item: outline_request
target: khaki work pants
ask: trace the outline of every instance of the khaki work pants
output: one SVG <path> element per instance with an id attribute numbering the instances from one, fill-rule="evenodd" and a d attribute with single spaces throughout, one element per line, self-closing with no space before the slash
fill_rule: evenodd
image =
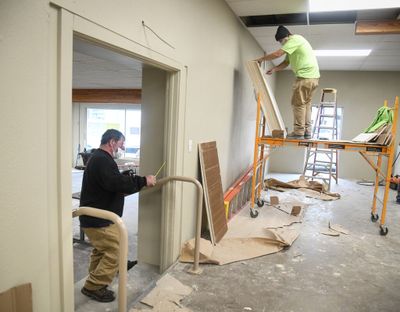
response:
<path id="1" fill-rule="evenodd" d="M 293 134 L 298 135 L 311 135 L 312 131 L 311 115 L 312 99 L 314 92 L 318 86 L 319 79 L 303 78 L 297 78 L 293 85 L 292 106 L 293 110 L 294 126 Z"/>
<path id="2" fill-rule="evenodd" d="M 90 290 L 96 290 L 108 285 L 110 285 L 118 270 L 119 242 L 119 232 L 117 227 L 114 223 L 109 226 L 98 228 L 83 228 L 84 231 L 93 247 L 90 260 L 89 271 L 89 276 L 86 281 L 84 287 Z"/>

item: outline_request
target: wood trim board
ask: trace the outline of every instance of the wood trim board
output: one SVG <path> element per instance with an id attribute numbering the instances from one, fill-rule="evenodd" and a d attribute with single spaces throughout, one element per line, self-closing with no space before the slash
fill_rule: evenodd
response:
<path id="1" fill-rule="evenodd" d="M 141 89 L 73 89 L 73 93 L 72 96 L 73 102 L 92 103 L 126 103 L 141 104 Z"/>
<path id="2" fill-rule="evenodd" d="M 358 35 L 365 35 L 388 34 L 400 34 L 400 20 L 389 20 L 385 21 L 357 21 L 356 23 L 355 30 L 355 34 Z"/>
<path id="3" fill-rule="evenodd" d="M 253 84 L 256 93 L 260 95 L 261 103 L 261 107 L 264 115 L 266 119 L 267 126 L 271 134 L 273 130 L 282 130 L 284 133 L 284 137 L 286 137 L 286 129 L 276 101 L 272 91 L 264 77 L 263 72 L 257 61 L 249 61 L 246 63 L 246 67 Z"/>
<path id="4" fill-rule="evenodd" d="M 204 188 L 205 203 L 208 222 L 210 230 L 211 241 L 214 245 L 219 242 L 228 230 L 224 205 L 222 185 L 220 171 L 216 142 L 212 141 L 213 142 L 199 143 L 199 154 L 201 171 L 203 188 Z"/>

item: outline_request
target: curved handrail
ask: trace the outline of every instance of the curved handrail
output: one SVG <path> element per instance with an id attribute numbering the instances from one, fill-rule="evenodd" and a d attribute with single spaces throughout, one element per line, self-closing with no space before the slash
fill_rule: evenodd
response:
<path id="1" fill-rule="evenodd" d="M 118 308 L 119 312 L 126 312 L 127 306 L 127 297 L 126 293 L 127 277 L 127 269 L 126 267 L 127 261 L 128 239 L 127 230 L 121 218 L 116 214 L 112 212 L 100 209 L 89 207 L 80 207 L 72 212 L 73 217 L 84 215 L 101 218 L 112 221 L 118 227 L 120 239 L 119 240 L 119 274 L 118 297 Z"/>
<path id="2" fill-rule="evenodd" d="M 84 215 L 110 220 L 117 225 L 119 231 L 120 237 L 119 245 L 120 249 L 119 256 L 119 274 L 118 297 L 118 308 L 119 312 L 126 312 L 127 304 L 126 286 L 127 284 L 127 274 L 126 265 L 127 261 L 128 239 L 127 230 L 122 220 L 119 216 L 112 212 L 100 209 L 89 207 L 81 207 L 72 211 L 73 217 Z M 193 178 L 181 176 L 170 176 L 158 180 L 155 186 L 150 188 L 144 188 L 143 191 L 152 190 L 159 188 L 171 181 L 189 182 L 195 184 L 197 191 L 197 203 L 196 226 L 194 261 L 193 267 L 189 271 L 189 273 L 198 274 L 202 273 L 199 267 L 200 240 L 202 215 L 203 191 L 202 186 L 198 180 Z"/>
<path id="3" fill-rule="evenodd" d="M 197 192 L 197 203 L 196 226 L 195 241 L 194 260 L 193 267 L 187 272 L 194 274 L 200 274 L 201 272 L 199 265 L 200 244 L 201 226 L 202 216 L 203 194 L 203 190 L 202 186 L 198 180 L 194 178 L 181 176 L 170 176 L 161 179 L 157 181 L 155 187 L 147 188 L 143 189 L 143 191 L 152 190 L 156 189 L 171 181 L 177 181 L 188 182 L 192 183 L 196 186 Z"/>

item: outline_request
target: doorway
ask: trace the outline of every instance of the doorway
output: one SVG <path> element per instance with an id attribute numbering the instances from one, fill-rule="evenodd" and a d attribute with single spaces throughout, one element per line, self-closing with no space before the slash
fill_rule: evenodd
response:
<path id="1" fill-rule="evenodd" d="M 130 38 L 63 8 L 59 6 L 59 11 L 54 24 L 57 28 L 57 63 L 57 129 L 57 198 L 58 202 L 57 213 L 58 225 L 55 232 L 58 250 L 57 257 L 59 271 L 55 272 L 59 278 L 52 281 L 56 290 L 60 287 L 63 309 L 71 311 L 78 298 L 74 293 L 73 268 L 73 252 L 70 238 L 72 234 L 71 203 L 71 167 L 76 152 L 72 142 L 75 135 L 73 131 L 71 102 L 72 104 L 73 58 L 74 37 L 86 42 L 92 46 L 101 47 L 120 55 L 143 62 L 142 80 L 148 80 L 142 87 L 142 101 L 147 105 L 142 105 L 140 168 L 142 175 L 146 172 L 152 173 L 159 168 L 162 161 L 166 161 L 164 174 L 169 176 L 176 175 L 183 175 L 184 161 L 184 132 L 187 68 L 171 55 L 158 52 Z M 138 261 L 158 266 L 162 272 L 175 262 L 179 254 L 181 242 L 182 212 L 182 185 L 176 185 L 166 185 L 155 197 L 153 193 L 139 194 L 138 241 Z M 164 110 L 162 117 L 156 118 L 158 103 L 162 102 Z M 151 91 L 164 86 L 165 93 Z M 139 281 L 135 285 L 143 290 Z M 145 119 L 153 122 L 143 123 Z M 145 240 L 141 244 L 141 237 Z"/>
<path id="2" fill-rule="evenodd" d="M 72 198 L 75 209 L 79 206 L 79 194 L 83 175 L 84 163 L 82 155 L 99 146 L 101 135 L 109 128 L 120 130 L 126 137 L 126 150 L 121 152 L 115 160 L 121 170 L 132 169 L 139 175 L 153 174 L 166 157 L 164 149 L 166 112 L 166 104 L 167 72 L 129 56 L 124 55 L 96 43 L 75 36 L 73 41 L 72 110 Z M 160 247 L 149 242 L 153 240 L 160 242 L 162 238 L 161 228 L 162 212 L 162 191 L 156 191 L 150 197 L 133 194 L 125 198 L 124 211 L 122 219 L 128 231 L 128 259 L 132 261 L 136 260 L 140 262 L 128 272 L 128 285 L 132 291 L 128 293 L 128 304 L 140 297 L 145 289 L 159 276 L 161 257 Z M 79 221 L 76 217 L 73 221 L 73 235 L 75 239 L 73 244 L 75 310 L 79 311 L 92 302 L 79 292 L 86 279 L 91 249 L 90 243 L 82 235 L 79 225 Z M 105 304 L 105 310 L 111 307 Z M 116 283 L 112 288 L 116 291 Z M 147 130 L 143 134 L 142 129 Z M 142 212 L 140 206 L 144 207 Z"/>

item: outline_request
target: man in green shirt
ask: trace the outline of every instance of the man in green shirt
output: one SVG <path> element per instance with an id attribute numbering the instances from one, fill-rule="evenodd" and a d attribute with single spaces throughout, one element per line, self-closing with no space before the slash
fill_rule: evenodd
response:
<path id="1" fill-rule="evenodd" d="M 277 59 L 286 54 L 285 60 L 278 65 L 267 71 L 268 75 L 284 69 L 290 64 L 293 71 L 296 76 L 296 80 L 293 86 L 292 104 L 294 119 L 294 128 L 292 133 L 288 134 L 287 138 L 304 139 L 310 139 L 312 134 L 311 111 L 312 104 L 311 102 L 314 92 L 318 86 L 318 81 L 320 76 L 318 64 L 312 48 L 308 41 L 300 35 L 292 34 L 285 26 L 279 26 L 276 33 L 275 38 L 283 46 L 278 50 L 255 60 L 259 62 Z"/>

